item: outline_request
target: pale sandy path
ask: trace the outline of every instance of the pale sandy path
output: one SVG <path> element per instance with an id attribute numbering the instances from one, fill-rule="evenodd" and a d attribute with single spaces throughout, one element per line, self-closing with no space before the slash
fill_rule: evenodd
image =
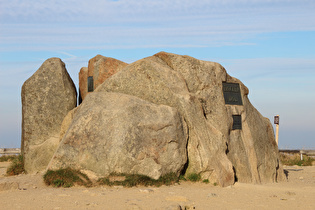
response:
<path id="1" fill-rule="evenodd" d="M 183 182 L 179 185 L 173 186 L 163 186 L 159 188 L 151 187 L 124 188 L 118 187 L 102 187 L 88 188 L 76 187 L 68 189 L 48 187 L 44 186 L 41 175 L 23 175 L 12 177 L 1 177 L 1 173 L 3 173 L 3 163 L 0 164 L 0 187 L 2 183 L 2 191 L 0 191 L 0 209 L 179 209 L 178 204 L 182 207 L 195 207 L 195 209 L 310 209 L 315 210 L 315 167 L 285 167 L 289 174 L 289 178 L 288 182 L 259 185 L 236 183 L 234 186 L 225 188 L 217 187 L 208 184 Z M 11 191 L 3 189 L 4 183 L 13 183 Z M 20 185 L 18 190 L 14 183 Z"/>

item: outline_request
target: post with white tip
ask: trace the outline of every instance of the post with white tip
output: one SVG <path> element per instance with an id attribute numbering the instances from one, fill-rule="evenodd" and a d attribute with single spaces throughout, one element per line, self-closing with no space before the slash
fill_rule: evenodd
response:
<path id="1" fill-rule="evenodd" d="M 279 115 L 275 115 L 277 116 L 274 116 L 274 124 L 276 124 L 276 142 L 278 146 L 279 129 Z"/>

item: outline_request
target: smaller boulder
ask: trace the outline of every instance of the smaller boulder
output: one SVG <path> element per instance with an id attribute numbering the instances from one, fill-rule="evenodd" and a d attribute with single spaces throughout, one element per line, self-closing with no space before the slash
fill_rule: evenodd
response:
<path id="1" fill-rule="evenodd" d="M 58 58 L 51 58 L 46 60 L 36 72 L 28 79 L 23 83 L 21 96 L 22 100 L 22 127 L 21 152 L 24 156 L 24 167 L 27 173 L 35 173 L 46 169 L 47 166 L 55 151 L 59 144 L 59 136 L 61 124 L 68 112 L 76 107 L 77 95 L 76 88 L 65 67 L 65 64 Z"/>
<path id="2" fill-rule="evenodd" d="M 87 88 L 88 80 L 87 82 L 88 78 L 88 69 L 87 67 L 83 67 L 80 69 L 79 76 L 79 104 L 81 104 L 83 99 L 84 97 L 85 99 L 85 97 L 88 92 L 88 86 Z"/>
<path id="3" fill-rule="evenodd" d="M 94 88 L 95 89 L 101 84 L 108 78 L 119 71 L 124 67 L 128 65 L 128 64 L 113 58 L 107 57 L 100 55 L 98 55 L 93 58 L 89 60 L 89 62 L 88 67 L 84 67 L 80 69 L 79 76 L 79 81 L 80 103 L 81 103 L 89 92 L 93 92 Z M 91 83 L 93 84 L 88 84 Z"/>
<path id="4" fill-rule="evenodd" d="M 66 118 L 73 117 L 71 124 L 67 123 L 69 119 L 63 124 L 68 129 L 65 133 L 58 149 L 50 163 L 48 169 L 55 170 L 61 168 L 71 167 L 75 169 L 91 171 L 99 177 L 104 177 L 109 175 L 114 172 L 119 173 L 143 174 L 155 179 L 168 173 L 173 172 L 179 175 L 187 161 L 187 150 L 186 152 L 187 138 L 186 127 L 177 109 L 164 105 L 157 105 L 136 97 L 119 93 L 99 92 L 95 92 L 89 94 L 80 106 L 76 109 L 74 113 L 70 113 Z"/>

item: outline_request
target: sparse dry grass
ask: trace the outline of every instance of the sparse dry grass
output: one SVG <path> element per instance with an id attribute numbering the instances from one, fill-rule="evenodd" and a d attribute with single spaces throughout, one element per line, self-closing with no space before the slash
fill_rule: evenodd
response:
<path id="1" fill-rule="evenodd" d="M 17 155 L 4 155 L 0 157 L 0 162 L 14 161 L 12 160 L 16 159 Z"/>
<path id="2" fill-rule="evenodd" d="M 84 174 L 77 170 L 69 169 L 71 168 L 68 168 L 64 169 L 60 169 L 55 171 L 51 170 L 48 170 L 43 177 L 46 185 L 51 185 L 55 187 L 64 187 L 66 188 L 71 187 L 75 185 L 79 185 L 88 187 L 92 186 L 92 183 L 88 177 Z"/>
<path id="3" fill-rule="evenodd" d="M 99 179 L 98 184 L 102 185 L 106 185 L 110 186 L 115 185 L 119 185 L 127 187 L 131 187 L 140 185 L 143 186 L 158 186 L 156 187 L 163 185 L 171 185 L 179 182 L 179 180 L 178 176 L 174 173 L 170 173 L 163 176 L 156 180 L 144 175 L 136 174 L 112 174 L 108 177 Z M 113 177 L 116 177 L 116 179 L 113 179 Z M 117 178 L 118 176 L 119 178 L 118 180 Z"/>
<path id="4" fill-rule="evenodd" d="M 19 155 L 17 156 L 13 156 L 15 157 L 11 160 L 12 162 L 8 169 L 7 170 L 7 175 L 10 176 L 17 175 L 25 172 L 24 167 L 24 160 L 23 155 Z"/>
<path id="5" fill-rule="evenodd" d="M 201 181 L 201 175 L 200 174 L 192 173 L 190 174 L 188 174 L 187 179 L 188 180 L 192 182 L 196 182 Z"/>
<path id="6" fill-rule="evenodd" d="M 312 166 L 312 162 L 315 161 L 315 159 L 307 156 L 305 155 L 303 155 L 303 160 L 301 160 L 301 158 L 300 154 L 296 154 L 280 153 L 280 159 L 282 163 L 282 164 L 290 166 L 294 165 L 303 166 Z"/>
<path id="7" fill-rule="evenodd" d="M 71 187 L 75 185 L 80 185 L 84 186 L 89 187 L 97 185 L 120 186 L 128 187 L 139 186 L 152 186 L 171 185 L 179 182 L 178 176 L 174 173 L 167 174 L 163 176 L 161 176 L 158 180 L 152 179 L 148 176 L 136 174 L 118 174 L 114 173 L 109 176 L 104 178 L 100 178 L 95 184 L 91 182 L 87 175 L 77 170 L 70 169 L 69 167 L 65 169 L 61 169 L 53 171 L 54 170 L 48 170 L 43 177 L 46 185 L 50 185 L 56 187 L 67 187 L 65 188 Z"/>

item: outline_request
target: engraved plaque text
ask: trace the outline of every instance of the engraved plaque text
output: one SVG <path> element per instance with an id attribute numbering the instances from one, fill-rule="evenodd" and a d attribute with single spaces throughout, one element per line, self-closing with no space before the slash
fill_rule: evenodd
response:
<path id="1" fill-rule="evenodd" d="M 223 92 L 225 103 L 225 104 L 236 105 L 243 105 L 242 100 L 240 89 L 240 85 L 237 83 L 222 83 Z"/>

